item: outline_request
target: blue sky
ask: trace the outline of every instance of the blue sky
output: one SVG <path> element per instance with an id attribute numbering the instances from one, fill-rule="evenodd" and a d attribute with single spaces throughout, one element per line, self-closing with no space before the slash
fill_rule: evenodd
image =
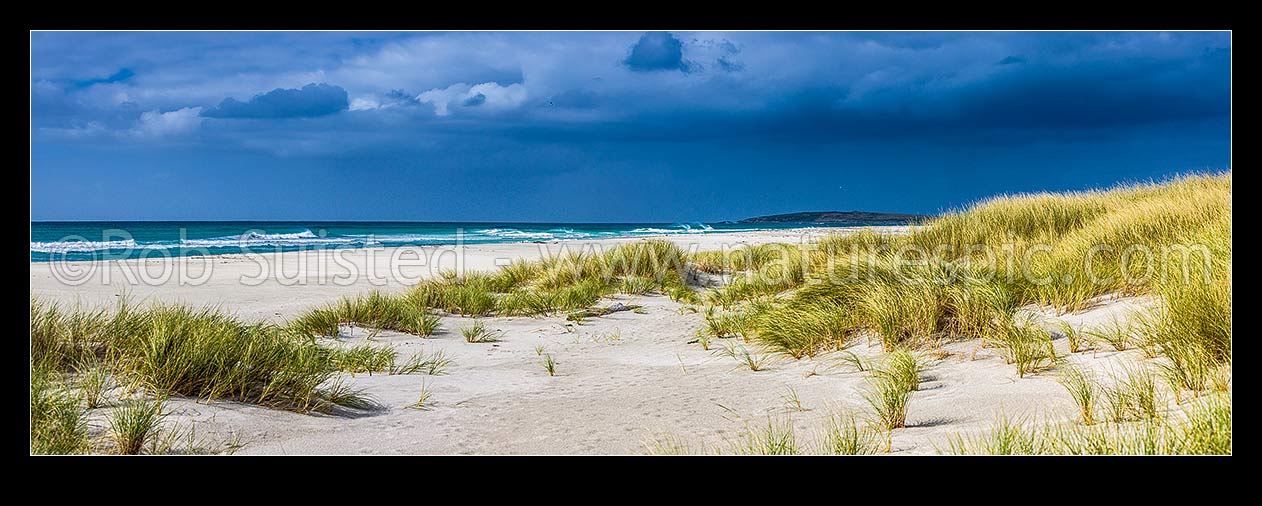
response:
<path id="1" fill-rule="evenodd" d="M 33 220 L 216 220 L 618 221 L 633 222 L 711 221 L 807 210 L 858 210 L 935 213 L 999 193 L 1090 188 L 1187 172 L 1230 169 L 1230 33 L 894 32 L 560 32 L 459 33 L 165 32 L 36 32 L 31 35 L 31 211 Z"/>

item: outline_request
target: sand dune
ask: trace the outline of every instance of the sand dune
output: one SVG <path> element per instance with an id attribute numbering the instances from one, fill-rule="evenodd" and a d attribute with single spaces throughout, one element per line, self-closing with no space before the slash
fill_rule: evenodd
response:
<path id="1" fill-rule="evenodd" d="M 361 416 L 314 416 L 226 401 L 202 403 L 187 399 L 169 400 L 172 422 L 195 427 L 197 437 L 210 441 L 240 440 L 242 453 L 293 454 L 599 454 L 644 453 L 655 439 L 669 437 L 721 451 L 748 426 L 788 420 L 806 444 L 818 437 L 821 419 L 834 412 L 862 413 L 867 409 L 861 395 L 869 376 L 849 368 L 835 353 L 797 360 L 780 356 L 765 370 L 754 372 L 725 357 L 690 343 L 705 318 L 662 296 L 620 296 L 601 301 L 642 304 L 644 313 L 621 312 L 575 324 L 559 317 L 489 319 L 487 324 L 504 335 L 500 343 L 465 343 L 458 330 L 473 323 L 469 317 L 444 316 L 440 331 L 428 339 L 388 331 L 374 335 L 373 344 L 396 346 L 401 361 L 415 353 L 441 350 L 455 362 L 443 375 L 356 375 L 349 382 L 381 403 L 384 409 Z M 1069 421 L 1076 408 L 1052 374 L 1018 378 L 1014 368 L 974 340 L 945 345 L 948 355 L 930 365 L 922 389 L 911 396 L 907 428 L 895 431 L 889 446 L 894 454 L 933 453 L 950 434 L 986 428 L 999 415 Z M 327 283 L 329 273 L 312 273 L 313 282 L 288 286 L 277 278 L 253 287 L 240 284 L 240 277 L 257 272 L 259 258 L 215 257 L 213 275 L 203 286 L 183 286 L 174 281 L 154 286 L 92 283 L 72 287 L 58 283 L 49 264 L 32 264 L 32 292 L 43 297 L 94 304 L 113 300 L 124 288 L 140 299 L 220 304 L 243 317 L 281 321 L 315 305 L 375 287 L 366 279 L 344 286 Z M 671 239 L 710 249 L 738 243 L 791 242 L 819 233 L 811 230 L 706 235 Z M 468 269 L 494 269 L 497 259 L 538 257 L 541 244 L 507 244 L 469 247 L 466 258 Z M 1060 316 L 1074 323 L 1106 321 L 1148 301 L 1140 299 L 1107 300 L 1083 313 Z M 1107 372 L 1136 352 L 1103 352 L 1071 356 L 1085 367 Z M 278 254 L 261 259 L 272 265 L 330 253 Z M 535 347 L 541 346 L 557 360 L 557 376 L 549 376 Z M 430 410 L 409 409 L 425 386 L 433 392 Z M 393 253 L 379 250 L 352 253 L 365 265 Z M 111 275 L 118 279 L 123 269 L 141 267 L 142 261 L 111 262 Z M 348 328 L 345 344 L 365 342 L 369 332 Z M 859 344 L 849 349 L 862 356 L 876 356 L 880 348 Z M 391 277 L 379 288 L 395 291 L 405 284 Z M 714 339 L 716 350 L 736 339 Z M 1029 309 L 1047 321 L 1057 316 Z M 803 410 L 788 400 L 795 395 Z M 92 423 L 103 425 L 99 412 Z"/>

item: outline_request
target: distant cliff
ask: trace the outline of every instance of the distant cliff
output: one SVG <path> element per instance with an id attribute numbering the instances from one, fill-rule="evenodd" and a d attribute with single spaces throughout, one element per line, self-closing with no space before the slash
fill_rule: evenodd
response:
<path id="1" fill-rule="evenodd" d="M 772 223 L 835 224 L 840 223 L 864 225 L 903 225 L 918 222 L 931 216 L 911 214 L 871 212 L 857 211 L 828 211 L 826 212 L 803 212 L 756 217 L 739 220 L 738 223 Z"/>

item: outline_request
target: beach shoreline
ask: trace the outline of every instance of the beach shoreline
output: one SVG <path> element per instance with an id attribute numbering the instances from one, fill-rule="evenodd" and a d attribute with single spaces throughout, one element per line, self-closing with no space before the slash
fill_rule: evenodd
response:
<path id="1" fill-rule="evenodd" d="M 835 228 L 821 227 L 734 232 L 659 235 L 600 239 L 562 239 L 539 242 L 485 243 L 481 244 L 322 249 L 296 251 L 112 260 L 49 262 L 31 261 L 31 295 L 66 304 L 91 307 L 111 304 L 125 295 L 137 301 L 185 302 L 197 306 L 215 305 L 248 320 L 262 320 L 278 323 L 301 312 L 338 299 L 377 290 L 393 293 L 450 269 L 467 272 L 489 272 L 516 260 L 531 260 L 583 250 L 603 250 L 617 245 L 654 239 L 667 239 L 690 251 L 720 250 L 767 243 L 804 244 L 829 234 L 851 234 L 865 229 L 892 234 L 907 233 L 906 226 Z"/>
<path id="2" fill-rule="evenodd" d="M 833 417 L 867 413 L 872 373 L 851 367 L 839 351 L 799 357 L 757 352 L 764 363 L 755 371 L 724 354 L 723 349 L 754 346 L 729 335 L 706 347 L 695 343 L 708 324 L 706 312 L 659 294 L 616 294 L 600 298 L 595 307 L 621 304 L 639 308 L 575 322 L 562 313 L 538 316 L 474 317 L 438 312 L 438 330 L 428 337 L 343 324 L 336 339 L 321 339 L 323 346 L 389 348 L 403 361 L 411 357 L 440 355 L 452 361 L 441 374 L 350 374 L 341 376 L 344 385 L 374 400 L 381 408 L 351 416 L 305 414 L 224 399 L 211 401 L 174 395 L 164 401 L 167 427 L 193 431 L 198 451 L 232 451 L 245 454 L 620 454 L 730 451 L 755 432 L 774 425 L 794 432 L 802 445 L 823 445 L 823 428 Z M 127 296 L 137 303 L 184 303 L 196 306 L 214 305 L 244 320 L 284 324 L 317 306 L 376 290 L 394 294 L 453 265 L 443 262 L 404 268 L 385 260 L 413 250 L 434 252 L 443 248 L 427 246 L 68 263 L 92 274 L 78 286 L 58 281 L 55 262 L 31 262 L 32 296 L 62 305 L 104 306 Z M 899 456 L 941 452 L 951 436 L 982 432 L 1002 417 L 1050 423 L 1072 423 L 1078 411 L 1055 374 L 1019 376 L 998 350 L 975 338 L 942 344 L 923 373 L 922 386 L 907 411 L 907 427 L 891 433 L 882 450 Z M 465 272 L 491 271 L 510 261 L 529 260 L 586 247 L 610 247 L 650 238 L 613 239 L 464 245 Z M 1052 308 L 1027 307 L 1020 310 L 1045 328 L 1102 326 L 1154 305 L 1152 297 L 1107 297 L 1083 311 L 1062 313 Z M 804 244 L 837 229 L 794 229 L 770 231 L 663 236 L 686 250 L 702 251 L 771 243 Z M 1101 377 L 1144 359 L 1140 349 L 1072 354 L 1065 338 L 1052 340 L 1056 353 L 1069 363 Z M 127 283 L 126 269 L 169 268 L 200 261 L 210 261 L 215 270 L 201 282 Z M 336 283 L 337 273 L 315 267 L 340 252 L 363 274 L 348 283 Z M 844 353 L 870 365 L 888 358 L 880 343 L 861 338 Z M 500 337 L 489 344 L 468 342 L 461 334 L 478 321 Z M 109 409 L 97 409 L 88 414 L 89 430 L 99 433 L 107 429 Z M 284 271 L 253 284 L 241 281 L 264 267 Z M 875 232 L 906 234 L 908 227 L 878 227 Z M 425 397 L 425 409 L 414 409 L 420 396 Z M 106 396 L 122 397 L 121 387 Z M 555 361 L 555 375 L 544 363 Z"/>

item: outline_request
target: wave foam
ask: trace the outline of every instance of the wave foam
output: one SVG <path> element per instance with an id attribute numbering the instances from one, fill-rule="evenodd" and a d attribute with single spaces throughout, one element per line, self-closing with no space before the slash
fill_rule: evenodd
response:
<path id="1" fill-rule="evenodd" d="M 43 242 L 30 242 L 30 251 L 34 252 L 51 253 L 86 252 L 91 252 L 115 249 L 134 249 L 139 247 L 135 241 L 130 239 L 118 241 L 65 241 Z"/>
<path id="2" fill-rule="evenodd" d="M 474 233 L 496 237 L 523 239 L 553 239 L 558 237 L 552 232 L 526 232 L 516 229 L 502 229 L 495 228 L 474 231 Z"/>
<path id="3" fill-rule="evenodd" d="M 185 239 L 180 242 L 181 247 L 257 247 L 282 246 L 346 245 L 367 244 L 368 242 L 363 239 L 351 237 L 320 237 L 308 229 L 297 233 L 278 233 L 270 234 L 253 231 L 248 231 L 238 236 L 231 236 L 202 239 Z"/>

